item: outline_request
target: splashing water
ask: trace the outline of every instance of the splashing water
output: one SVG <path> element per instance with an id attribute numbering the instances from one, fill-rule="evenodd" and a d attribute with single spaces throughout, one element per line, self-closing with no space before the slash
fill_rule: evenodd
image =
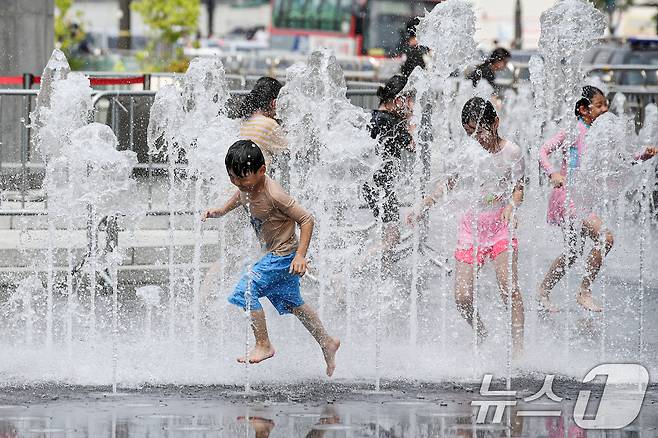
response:
<path id="1" fill-rule="evenodd" d="M 59 157 L 62 153 L 62 149 L 66 146 L 69 137 L 73 131 L 89 123 L 92 112 L 91 90 L 88 78 L 78 72 L 60 76 L 55 74 L 52 83 L 44 83 L 39 94 L 45 98 L 39 98 L 34 116 L 39 125 L 36 137 L 39 152 L 45 160 Z M 48 65 L 45 70 L 53 70 L 60 67 L 58 60 L 55 66 Z"/>
<path id="2" fill-rule="evenodd" d="M 541 32 L 539 42 L 539 52 L 543 62 L 543 74 L 539 77 L 532 78 L 533 69 L 531 69 L 531 79 L 535 85 L 542 83 L 545 93 L 541 93 L 540 98 L 545 99 L 546 107 L 541 107 L 537 103 L 536 108 L 544 108 L 549 111 L 544 111 L 547 120 L 554 121 L 559 124 L 566 117 L 570 121 L 571 107 L 580 93 L 580 89 L 585 75 L 582 65 L 585 54 L 600 41 L 604 34 L 606 27 L 605 15 L 586 0 L 558 0 L 555 5 L 542 13 L 541 18 Z M 538 61 L 531 61 L 532 65 L 537 66 Z"/>
<path id="3" fill-rule="evenodd" d="M 500 300 L 493 269 L 485 269 L 477 278 L 477 306 L 491 333 L 473 357 L 473 332 L 458 313 L 453 300 L 454 272 L 437 267 L 432 258 L 452 268 L 458 217 L 482 203 L 481 191 L 492 192 L 499 176 L 488 166 L 490 154 L 464 132 L 460 117 L 463 104 L 473 95 L 488 96 L 486 85 L 475 91 L 467 81 L 449 77 L 473 58 L 475 18 L 468 1 L 446 0 L 420 21 L 419 41 L 432 49 L 433 64 L 412 74 L 406 90 L 415 95 L 414 116 L 416 150 L 401 181 L 402 217 L 415 205 L 431 183 L 459 173 L 462 182 L 430 215 L 425 235 L 401 225 L 404 243 L 391 284 L 381 282 L 381 234 L 360 196 L 361 187 L 378 165 L 377 144 L 368 134 L 369 113 L 352 105 L 346 97 L 345 79 L 333 54 L 322 50 L 290 68 L 276 108 L 287 132 L 291 158 L 290 192 L 317 218 L 317 228 L 312 243 L 309 275 L 302 280 L 303 298 L 317 309 L 330 333 L 343 339 L 336 376 L 351 379 L 469 380 L 486 372 L 500 376 L 508 371 L 501 358 L 509 335 L 507 310 Z M 232 190 L 222 161 L 227 149 L 238 137 L 239 122 L 226 117 L 228 90 L 221 62 L 195 59 L 181 81 L 158 90 L 147 129 L 150 155 L 167 158 L 169 230 L 162 241 L 164 280 L 136 290 L 115 286 L 111 295 L 99 293 L 92 308 L 93 290 L 72 281 L 58 286 L 51 270 L 45 282 L 34 276 L 20 282 L 0 310 L 3 347 L 7 357 L 0 370 L 8 382 L 64 381 L 83 384 L 139 385 L 148 383 L 243 383 L 244 368 L 235 364 L 234 355 L 243 353 L 245 324 L 240 311 L 228 306 L 225 299 L 246 262 L 252 262 L 259 253 L 243 212 L 202 225 L 198 220 L 201 209 L 217 206 Z M 526 353 L 514 375 L 534 375 L 548 371 L 580 377 L 588 368 L 602 341 L 607 346 L 601 360 L 635 360 L 638 326 L 629 312 L 634 310 L 634 286 L 649 291 L 656 279 L 648 268 L 638 281 L 634 235 L 640 215 L 648 216 L 646 197 L 638 196 L 637 175 L 652 183 L 646 166 L 633 164 L 633 155 L 656 141 L 656 105 L 647 107 L 645 125 L 637 137 L 625 116 L 601 115 L 588 133 L 581 173 L 593 176 L 581 188 L 602 187 L 608 195 L 593 198 L 589 207 L 601 212 L 618 237 L 596 287 L 608 291 L 606 319 L 579 313 L 573 298 L 576 283 L 567 281 L 556 294 L 568 310 L 549 322 L 538 320 L 533 298 L 541 275 L 560 250 L 560 236 L 545 224 L 546 186 L 534 172 L 519 213 L 520 281 L 526 304 Z M 116 139 L 107 127 L 89 123 L 91 90 L 85 77 L 68 71 L 64 59 L 56 52 L 48 66 L 52 79 L 43 83 L 33 124 L 38 131 L 39 152 L 48 162 L 46 180 L 51 226 L 71 226 L 72 218 L 87 219 L 91 208 L 94 225 L 104 214 L 144 215 L 124 203 L 136 187 L 130 177 L 135 155 L 116 151 Z M 500 112 L 502 134 L 525 148 L 527 169 L 535 168 L 540 142 L 558 123 L 573 119 L 573 100 L 582 82 L 581 54 L 601 36 L 599 17 L 584 1 L 562 0 L 542 17 L 542 56 L 531 59 L 531 87 L 521 87 Z M 250 382 L 293 382 L 317 378 L 324 372 L 320 352 L 295 319 L 280 317 L 266 306 L 268 324 L 278 357 L 249 370 Z M 94 259 L 89 279 L 109 268 L 114 279 L 123 254 L 119 251 Z M 217 231 L 213 264 L 202 263 L 202 240 Z M 646 355 L 654 340 L 650 321 L 642 322 Z M 193 249 L 181 247 L 178 235 L 190 231 L 194 240 Z M 656 260 L 650 250 L 640 256 L 647 267 Z M 53 246 L 40 265 L 52 266 Z M 649 223 L 641 226 L 648 243 Z M 43 350 L 43 344 L 69 348 Z M 430 256 L 423 243 L 437 250 Z M 575 329 L 564 338 L 564 326 Z M 645 356 L 648 364 L 655 363 L 654 356 Z M 95 317 L 95 337 L 89 330 Z"/>
<path id="4" fill-rule="evenodd" d="M 316 218 L 317 236 L 314 253 L 320 254 L 316 269 L 311 274 L 319 280 L 318 310 L 321 317 L 327 314 L 326 307 L 337 298 L 344 304 L 348 294 L 356 293 L 351 287 L 349 278 L 357 274 L 353 270 L 359 268 L 353 264 L 344 265 L 341 261 L 355 259 L 363 248 L 364 231 L 358 231 L 369 223 L 370 219 L 359 211 L 358 189 L 371 175 L 375 161 L 371 154 L 375 147 L 375 141 L 371 139 L 366 127 L 370 120 L 370 114 L 350 103 L 346 97 L 346 88 L 343 73 L 335 57 L 327 51 L 319 51 L 311 54 L 306 63 L 298 63 L 288 70 L 286 83 L 277 100 L 277 112 L 288 132 L 291 158 L 291 191 L 298 196 L 302 205 L 307 205 Z M 340 296 L 330 297 L 331 289 L 339 290 Z M 347 220 L 352 224 L 347 228 Z M 345 278 L 346 268 L 349 273 Z"/>
<path id="5" fill-rule="evenodd" d="M 471 2 L 463 0 L 448 0 L 435 6 L 428 14 L 420 18 L 420 22 L 417 27 L 418 43 L 429 48 L 432 58 L 431 70 L 441 78 L 445 78 L 455 71 L 465 67 L 467 62 L 473 59 L 477 46 L 474 39 L 476 18 Z"/>
<path id="6" fill-rule="evenodd" d="M 623 198 L 628 191 L 638 186 L 638 179 L 633 164 L 638 148 L 632 120 L 609 112 L 598 117 L 590 129 L 585 140 L 587 151 L 583 156 L 581 166 L 574 180 L 574 198 L 577 204 L 582 207 L 582 216 L 586 215 L 593 211 L 598 213 L 606 223 L 613 223 L 619 215 L 623 215 L 626 204 Z M 614 205 L 615 201 L 619 201 L 617 204 L 621 210 L 609 211 L 609 207 Z M 603 192 L 609 196 L 601 196 Z"/>

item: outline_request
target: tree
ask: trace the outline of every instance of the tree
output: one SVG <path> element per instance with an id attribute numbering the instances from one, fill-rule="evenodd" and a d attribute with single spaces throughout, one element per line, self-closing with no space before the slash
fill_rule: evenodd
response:
<path id="1" fill-rule="evenodd" d="M 82 15 L 79 11 L 76 15 L 77 22 L 73 22 L 67 17 L 73 4 L 73 0 L 55 0 L 54 34 L 55 38 L 55 46 L 64 52 L 69 60 L 71 67 L 75 69 L 81 65 L 83 61 L 73 56 L 76 48 L 87 36 L 81 21 Z"/>
<path id="2" fill-rule="evenodd" d="M 131 7 L 130 9 L 131 0 L 119 0 L 120 15 L 119 24 L 119 37 L 117 43 L 118 49 L 132 49 L 131 23 Z"/>
<path id="3" fill-rule="evenodd" d="M 200 12 L 200 0 L 136 0 L 131 3 L 131 9 L 140 14 L 145 24 L 153 30 L 154 36 L 147 49 L 150 53 L 143 54 L 142 59 L 148 60 L 154 51 L 160 49 L 161 60 L 168 65 L 179 64 L 183 57 L 182 50 L 173 50 L 174 44 L 182 38 L 196 34 Z M 159 64 L 151 59 L 151 66 Z"/>
<path id="4" fill-rule="evenodd" d="M 593 0 L 594 6 L 605 12 L 608 17 L 608 28 L 611 36 L 615 36 L 618 28 L 621 22 L 623 12 L 634 5 L 635 0 Z"/>

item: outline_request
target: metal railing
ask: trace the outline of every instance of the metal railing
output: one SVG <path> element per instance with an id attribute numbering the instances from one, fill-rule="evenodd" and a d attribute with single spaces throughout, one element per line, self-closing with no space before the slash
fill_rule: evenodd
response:
<path id="1" fill-rule="evenodd" d="M 34 106 L 37 94 L 36 90 L 9 89 L 0 91 L 0 188 L 2 192 L 2 198 L 0 198 L 0 206 L 7 196 L 12 197 L 18 192 L 20 201 L 20 208 L 24 210 L 29 199 L 28 194 L 30 184 L 29 179 L 32 170 L 41 168 L 42 164 L 33 162 L 31 149 L 32 141 L 32 131 L 28 123 L 30 113 Z M 19 147 L 10 147 L 13 145 L 19 145 Z"/>
<path id="2" fill-rule="evenodd" d="M 588 65 L 584 66 L 586 75 L 599 77 L 602 81 L 614 90 L 615 87 L 627 87 L 631 86 L 648 88 L 651 91 L 658 92 L 658 65 L 636 65 L 632 64 L 614 65 L 603 64 L 601 65 Z M 511 87 L 515 87 L 529 79 L 529 73 L 528 64 L 524 63 L 510 63 L 511 69 L 508 73 L 509 77 L 502 77 L 496 81 L 502 86 Z"/>
<path id="3" fill-rule="evenodd" d="M 10 89 L 0 91 L 0 210 L 7 212 L 34 211 L 45 208 L 45 197 L 41 185 L 44 174 L 44 165 L 39 156 L 34 153 L 32 139 L 33 133 L 29 125 L 29 115 L 35 105 L 37 90 Z M 168 164 L 149 155 L 147 144 L 147 132 L 150 110 L 156 90 L 103 90 L 93 92 L 92 97 L 96 121 L 110 126 L 117 136 L 119 149 L 135 151 L 139 160 L 134 172 L 147 186 L 147 199 L 149 211 L 158 212 L 153 201 L 153 190 L 156 181 L 167 176 Z M 636 114 L 638 124 L 642 121 L 646 104 L 658 102 L 658 89 L 645 86 L 625 86 L 611 85 L 611 94 L 624 93 L 626 97 L 626 109 Z M 376 95 L 377 83 L 352 83 L 351 87 L 359 85 L 364 88 L 348 88 L 347 95 L 353 104 L 368 109 L 377 108 L 379 101 Z M 634 71 L 655 72 L 658 67 L 636 66 L 615 66 L 620 71 Z M 230 78 L 249 88 L 249 80 L 256 80 L 257 76 L 236 76 Z M 237 89 L 231 92 L 233 97 L 238 97 L 247 93 L 246 89 Z M 151 82 L 166 78 L 171 79 L 171 75 L 152 75 Z"/>
<path id="4" fill-rule="evenodd" d="M 286 69 L 296 62 L 308 60 L 306 55 L 286 52 L 259 52 L 257 53 L 238 53 L 234 54 L 206 55 L 200 56 L 218 56 L 228 73 L 242 75 L 263 75 L 284 77 Z M 346 56 L 336 56 L 336 60 L 343 70 L 348 81 L 377 81 L 384 80 L 399 70 L 400 59 Z"/>
<path id="5" fill-rule="evenodd" d="M 613 84 L 616 86 L 652 87 L 658 90 L 658 65 L 594 65 L 586 67 L 588 75 L 600 77 L 603 82 L 609 84 Z"/>
<path id="6" fill-rule="evenodd" d="M 42 188 L 45 166 L 38 154 L 33 151 L 33 132 L 29 125 L 29 115 L 36 103 L 37 90 L 18 90 L 0 90 L 0 215 L 43 214 L 46 207 L 46 197 Z M 146 187 L 146 200 L 150 214 L 162 214 L 162 208 L 158 209 L 153 197 L 155 185 L 160 182 L 165 183 L 170 166 L 163 159 L 157 159 L 148 153 L 147 132 L 150 111 L 156 92 L 152 90 L 105 90 L 92 93 L 92 100 L 95 111 L 95 121 L 110 126 L 117 137 L 119 150 L 132 150 L 137 154 L 138 160 L 134 173 Z M 378 104 L 375 88 L 361 90 L 348 90 L 347 95 L 354 104 L 369 109 L 375 108 Z M 230 95 L 237 97 L 246 94 L 247 90 L 233 90 Z M 186 167 L 184 163 L 179 163 L 174 167 L 181 171 Z"/>

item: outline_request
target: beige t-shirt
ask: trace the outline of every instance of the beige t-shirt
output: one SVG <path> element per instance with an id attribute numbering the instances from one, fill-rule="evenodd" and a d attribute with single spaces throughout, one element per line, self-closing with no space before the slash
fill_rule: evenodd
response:
<path id="1" fill-rule="evenodd" d="M 264 156 L 266 166 L 270 166 L 274 157 L 282 152 L 286 151 L 288 147 L 283 130 L 279 124 L 274 119 L 261 115 L 254 115 L 242 121 L 240 128 L 240 139 L 250 140 L 257 144 L 261 150 Z"/>
<path id="2" fill-rule="evenodd" d="M 257 235 L 268 251 L 277 256 L 283 256 L 288 255 L 296 251 L 298 246 L 298 240 L 296 234 L 296 224 L 302 225 L 314 222 L 312 215 L 298 204 L 296 200 L 286 193 L 280 185 L 269 177 L 265 175 L 265 183 L 264 190 L 252 197 L 240 191 L 240 201 L 249 213 L 251 223 Z"/>

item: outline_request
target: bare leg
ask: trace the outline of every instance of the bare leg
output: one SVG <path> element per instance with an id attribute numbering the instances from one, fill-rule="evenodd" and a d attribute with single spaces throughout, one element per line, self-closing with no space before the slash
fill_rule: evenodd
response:
<path id="1" fill-rule="evenodd" d="M 382 263 L 382 278 L 388 278 L 392 276 L 393 263 L 392 258 L 395 250 L 400 241 L 400 232 L 398 224 L 395 222 L 391 222 L 383 224 L 382 237 L 384 248 L 383 246 Z"/>
<path id="2" fill-rule="evenodd" d="M 563 277 L 566 273 L 567 269 L 572 267 L 578 257 L 582 253 L 584 241 L 584 231 L 578 233 L 571 224 L 564 226 L 563 233 L 565 245 L 567 250 L 554 261 L 539 288 L 538 300 L 542 309 L 549 312 L 558 312 L 559 310 L 549 299 L 550 293 L 554 287 Z"/>
<path id="3" fill-rule="evenodd" d="M 293 309 L 292 312 L 302 323 L 309 332 L 319 344 L 323 353 L 327 367 L 326 372 L 329 377 L 332 376 L 336 366 L 335 359 L 336 352 L 340 346 L 340 339 L 329 336 L 315 311 L 308 304 L 304 304 Z"/>
<path id="4" fill-rule="evenodd" d="M 602 265 L 603 259 L 611 250 L 614 243 L 614 238 L 612 234 L 608 229 L 604 231 L 605 236 L 602 240 L 602 220 L 598 217 L 593 217 L 583 222 L 583 229 L 594 242 L 594 247 L 588 256 L 586 264 L 586 274 L 583 278 L 577 300 L 586 310 L 598 312 L 603 310 L 600 306 L 594 302 L 592 297 L 591 286 L 598 274 Z"/>
<path id="5" fill-rule="evenodd" d="M 518 250 L 513 250 L 511 270 L 512 304 L 512 330 L 513 354 L 516 358 L 523 351 L 524 327 L 524 309 L 522 297 L 519 289 L 518 278 Z M 494 261 L 496 274 L 499 290 L 506 305 L 508 301 L 510 285 L 509 270 L 510 266 L 509 261 L 509 249 L 496 257 Z"/>
<path id="6" fill-rule="evenodd" d="M 255 346 L 249 354 L 249 363 L 258 363 L 274 356 L 275 351 L 270 342 L 268 335 L 264 310 L 251 311 L 252 328 L 256 341 Z M 241 363 L 245 362 L 245 357 L 240 357 L 236 360 Z"/>
<path id="7" fill-rule="evenodd" d="M 473 306 L 474 272 L 473 265 L 458 261 L 456 263 L 455 292 L 455 301 L 460 315 L 473 327 L 473 319 L 475 311 Z M 478 342 L 482 342 L 486 337 L 487 333 L 479 314 L 475 314 L 476 324 L 476 332 L 478 336 Z"/>

